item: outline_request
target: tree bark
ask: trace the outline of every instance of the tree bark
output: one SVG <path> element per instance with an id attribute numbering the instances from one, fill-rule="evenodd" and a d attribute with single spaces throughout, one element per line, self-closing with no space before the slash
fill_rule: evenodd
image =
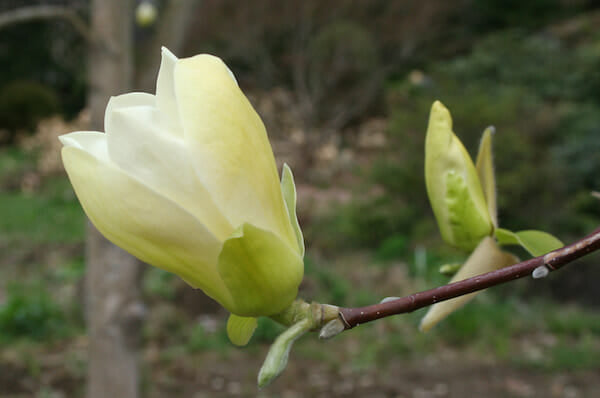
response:
<path id="1" fill-rule="evenodd" d="M 89 339 L 89 352 L 87 398 L 135 398 L 139 396 L 138 345 L 139 328 L 144 310 L 140 297 L 141 262 L 109 242 L 90 224 L 88 230 L 86 252 L 87 269 L 86 276 L 86 305 Z M 132 43 L 133 39 L 133 0 L 91 0 L 91 36 L 88 71 L 89 91 L 88 103 L 91 111 L 91 130 L 103 131 L 104 110 L 110 96 L 130 91 L 133 81 Z"/>

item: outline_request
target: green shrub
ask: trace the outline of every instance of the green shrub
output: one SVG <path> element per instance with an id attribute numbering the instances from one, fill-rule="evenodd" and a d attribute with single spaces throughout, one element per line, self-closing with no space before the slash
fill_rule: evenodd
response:
<path id="1" fill-rule="evenodd" d="M 85 234 L 85 216 L 66 177 L 49 178 L 43 185 L 39 193 L 35 195 L 18 192 L 11 192 L 0 194 L 0 229 L 3 234 L 3 238 L 9 241 L 52 242 L 81 242 Z"/>
<path id="2" fill-rule="evenodd" d="M 61 308 L 41 285 L 30 285 L 13 284 L 8 287 L 8 296 L 6 302 L 0 306 L 0 342 L 5 343 L 20 338 L 25 338 L 40 341 L 64 336 L 67 330 L 65 314 Z"/>

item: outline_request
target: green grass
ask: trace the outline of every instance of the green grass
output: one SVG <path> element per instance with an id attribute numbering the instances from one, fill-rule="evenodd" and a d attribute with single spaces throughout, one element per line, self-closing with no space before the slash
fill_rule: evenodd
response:
<path id="1" fill-rule="evenodd" d="M 546 316 L 546 323 L 550 332 L 560 335 L 565 335 L 575 337 L 581 337 L 590 334 L 600 336 L 600 314 L 587 312 L 577 308 L 564 307 L 561 311 L 549 312 Z"/>
<path id="2" fill-rule="evenodd" d="M 31 194 L 20 192 L 0 192 L 0 229 L 3 233 L 3 239 L 10 241 L 29 241 L 33 243 L 62 243 L 79 242 L 84 239 L 85 227 L 85 216 L 66 177 L 56 177 L 45 182 L 39 193 Z"/>
<path id="3" fill-rule="evenodd" d="M 196 324 L 191 328 L 186 345 L 187 350 L 194 352 L 213 350 L 223 353 L 229 350 L 231 344 L 228 339 L 227 334 L 224 327 L 214 332 L 207 332 L 201 324 Z"/>
<path id="4" fill-rule="evenodd" d="M 5 242 L 28 241 L 34 244 L 41 243 L 79 242 L 83 240 L 85 229 L 85 217 L 71 186 L 66 176 L 47 177 L 43 180 L 40 188 L 34 193 L 21 192 L 20 185 L 23 175 L 27 172 L 35 169 L 36 154 L 16 147 L 0 148 L 0 230 L 2 234 L 1 239 Z"/>
<path id="5" fill-rule="evenodd" d="M 549 350 L 549 360 L 542 367 L 552 370 L 571 370 L 596 369 L 600 368 L 600 346 L 598 342 L 594 342 L 590 335 L 588 337 L 575 341 L 562 341 L 558 344 Z"/>
<path id="6" fill-rule="evenodd" d="M 26 170 L 33 168 L 35 163 L 35 154 L 28 152 L 16 147 L 8 147 L 6 148 L 0 149 L 0 186 L 6 183 L 8 180 L 20 175 Z"/>

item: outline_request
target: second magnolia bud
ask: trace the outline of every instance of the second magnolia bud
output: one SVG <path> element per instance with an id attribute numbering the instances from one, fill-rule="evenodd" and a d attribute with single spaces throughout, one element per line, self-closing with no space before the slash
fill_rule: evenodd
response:
<path id="1" fill-rule="evenodd" d="M 471 251 L 476 247 L 483 237 L 491 235 L 493 228 L 492 220 L 488 208 L 477 171 L 471 158 L 461 142 L 452 131 L 452 121 L 449 111 L 437 100 L 432 106 L 426 138 L 425 149 L 425 172 L 427 192 L 443 239 L 451 245 L 466 250 Z"/>

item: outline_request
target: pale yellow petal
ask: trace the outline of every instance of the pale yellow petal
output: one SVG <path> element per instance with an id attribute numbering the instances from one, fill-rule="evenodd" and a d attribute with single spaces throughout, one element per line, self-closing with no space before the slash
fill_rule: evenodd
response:
<path id="1" fill-rule="evenodd" d="M 83 150 L 89 153 L 95 157 L 105 162 L 110 162 L 105 134 L 100 132 L 88 131 L 79 131 L 59 136 L 59 139 L 65 147 L 72 146 Z"/>
<path id="2" fill-rule="evenodd" d="M 194 287 L 200 288 L 224 306 L 231 304 L 231 297 L 216 269 L 217 260 L 222 243 L 189 213 L 170 200 L 145 186 L 110 163 L 105 162 L 74 146 L 63 147 L 62 154 L 63 162 L 76 193 L 87 215 L 99 231 L 108 239 L 143 261 L 179 275 Z"/>
<path id="3" fill-rule="evenodd" d="M 232 233 L 234 229 L 215 204 L 211 196 L 198 178 L 188 151 L 182 138 L 162 132 L 158 122 L 159 114 L 158 109 L 148 106 L 136 106 L 130 107 L 112 106 L 113 102 L 118 102 L 121 97 L 114 97 L 109 103 L 108 108 L 112 110 L 106 119 L 108 150 L 111 160 L 128 174 L 136 178 L 155 191 L 175 202 L 193 215 L 222 242 Z"/>
<path id="4" fill-rule="evenodd" d="M 277 234 L 291 247 L 297 247 L 296 239 L 283 200 L 274 158 L 263 123 L 230 74 L 229 70 L 219 58 L 207 55 L 178 60 L 175 70 L 175 90 L 186 143 L 192 154 L 197 174 L 231 224 L 235 227 L 247 222 Z"/>
<path id="5" fill-rule="evenodd" d="M 162 118 L 161 123 L 162 127 L 167 129 L 172 134 L 178 136 L 182 136 L 183 132 L 180 121 L 175 94 L 174 81 L 174 71 L 178 58 L 165 47 L 161 48 L 161 63 L 157 80 L 156 95 L 156 102 Z"/>

